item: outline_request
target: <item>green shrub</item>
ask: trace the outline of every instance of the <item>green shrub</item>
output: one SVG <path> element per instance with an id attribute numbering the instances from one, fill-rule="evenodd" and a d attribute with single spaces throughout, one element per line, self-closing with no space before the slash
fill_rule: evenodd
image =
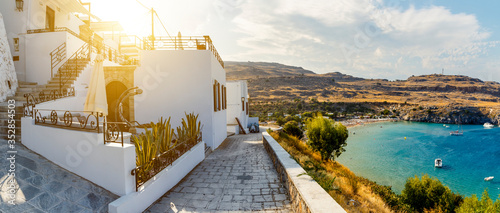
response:
<path id="1" fill-rule="evenodd" d="M 330 159 L 335 160 L 335 157 L 338 157 L 346 149 L 342 148 L 347 145 L 346 140 L 348 136 L 348 131 L 345 126 L 338 122 L 335 122 L 332 120 L 324 118 L 319 112 L 317 116 L 310 120 L 308 122 L 306 126 L 307 132 L 307 136 L 309 139 L 308 143 L 312 149 L 317 151 L 321 153 L 322 160 L 326 160 Z"/>
<path id="2" fill-rule="evenodd" d="M 276 124 L 280 126 L 283 126 L 284 125 L 286 121 L 285 120 L 282 116 L 279 116 L 276 121 Z"/>
<path id="3" fill-rule="evenodd" d="M 177 132 L 178 140 L 181 141 L 188 141 L 188 143 L 195 143 L 198 141 L 201 130 L 201 122 L 197 120 L 199 115 L 194 115 L 194 113 L 188 113 L 190 114 L 185 113 L 186 119 L 182 118 L 181 126 L 177 128 Z"/>
<path id="4" fill-rule="evenodd" d="M 301 129 L 296 121 L 292 120 L 293 121 L 288 121 L 284 126 L 283 131 L 288 134 L 291 135 L 295 136 L 300 139 L 304 136 L 303 135 L 302 129 Z"/>
<path id="5" fill-rule="evenodd" d="M 408 178 L 406 182 L 404 190 L 402 192 L 402 199 L 403 203 L 407 204 L 417 212 L 422 212 L 425 210 L 437 209 L 437 210 L 445 212 L 455 212 L 455 210 L 463 200 L 462 196 L 458 194 L 453 193 L 449 188 L 443 185 L 438 179 L 429 177 L 426 173 L 421 179 L 417 175 L 413 178 Z"/>
<path id="6" fill-rule="evenodd" d="M 482 195 L 481 200 L 479 200 L 475 194 L 470 197 L 465 198 L 464 201 L 457 210 L 458 213 L 482 212 L 489 213 L 489 212 L 496 213 L 500 212 L 500 200 L 496 200 L 496 202 L 493 202 L 488 193 L 486 189 Z"/>

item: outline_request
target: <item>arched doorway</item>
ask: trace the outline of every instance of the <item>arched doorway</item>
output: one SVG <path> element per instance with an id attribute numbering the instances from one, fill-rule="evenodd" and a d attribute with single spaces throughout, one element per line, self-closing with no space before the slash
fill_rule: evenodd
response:
<path id="1" fill-rule="evenodd" d="M 118 81 L 111 81 L 106 87 L 106 91 L 108 107 L 108 121 L 116 122 L 117 121 L 121 121 L 115 115 L 117 100 L 121 95 L 127 88 L 124 84 Z M 128 120 L 130 120 L 129 102 L 128 98 L 122 102 L 123 104 L 123 116 Z"/>

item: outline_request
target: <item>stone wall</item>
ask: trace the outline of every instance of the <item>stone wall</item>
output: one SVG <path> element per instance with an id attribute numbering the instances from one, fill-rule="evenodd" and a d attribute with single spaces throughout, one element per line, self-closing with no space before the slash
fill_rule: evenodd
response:
<path id="1" fill-rule="evenodd" d="M 105 66 L 104 69 L 105 82 L 106 86 L 110 83 L 114 81 L 117 81 L 123 83 L 127 88 L 128 89 L 134 87 L 134 73 L 137 67 L 138 66 L 132 65 L 127 65 L 123 66 Z M 129 115 L 130 121 L 135 121 L 135 113 L 134 96 L 130 96 L 129 99 Z"/>
<path id="2" fill-rule="evenodd" d="M 11 54 L 7 36 L 4 23 L 2 14 L 0 14 L 0 102 L 3 102 L 9 96 L 13 96 L 18 86 L 17 78 L 14 65 L 12 56 Z"/>
<path id="3" fill-rule="evenodd" d="M 265 131 L 263 134 L 263 143 L 266 150 L 272 160 L 281 182 L 284 184 L 287 189 L 290 198 L 292 210 L 297 213 L 319 213 L 346 212 L 323 188 L 308 175 L 301 175 L 306 173 L 304 169 L 292 159 L 288 153 Z"/>

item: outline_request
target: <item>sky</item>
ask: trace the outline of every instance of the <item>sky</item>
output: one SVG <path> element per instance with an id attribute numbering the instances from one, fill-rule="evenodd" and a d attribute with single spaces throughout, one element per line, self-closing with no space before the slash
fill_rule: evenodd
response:
<path id="1" fill-rule="evenodd" d="M 473 1 L 467 0 L 181 0 L 140 0 L 144 7 L 135 0 L 89 0 L 92 4 L 92 13 L 106 21 L 120 21 L 127 33 L 143 36 L 151 34 L 151 17 L 148 8 L 154 7 L 167 31 L 155 20 L 155 35 L 177 35 L 178 31 L 183 35 L 209 35 L 224 61 L 253 61 L 276 62 L 288 65 L 299 66 L 317 73 L 339 72 L 363 78 L 406 79 L 413 75 L 441 73 L 466 75 L 486 81 L 500 81 L 500 14 L 497 10 L 500 6 L 500 1 L 496 0 Z"/>

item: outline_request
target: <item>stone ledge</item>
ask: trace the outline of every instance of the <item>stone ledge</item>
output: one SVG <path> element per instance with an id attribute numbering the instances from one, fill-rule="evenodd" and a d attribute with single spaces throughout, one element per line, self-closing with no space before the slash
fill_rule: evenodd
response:
<path id="1" fill-rule="evenodd" d="M 346 212 L 323 188 L 308 175 L 299 175 L 307 172 L 296 162 L 291 157 L 281 146 L 278 142 L 273 139 L 267 132 L 262 132 L 264 146 L 269 155 L 270 156 L 277 171 L 280 179 L 287 189 L 290 196 L 291 206 L 294 212 L 301 213 L 317 213 Z"/>

